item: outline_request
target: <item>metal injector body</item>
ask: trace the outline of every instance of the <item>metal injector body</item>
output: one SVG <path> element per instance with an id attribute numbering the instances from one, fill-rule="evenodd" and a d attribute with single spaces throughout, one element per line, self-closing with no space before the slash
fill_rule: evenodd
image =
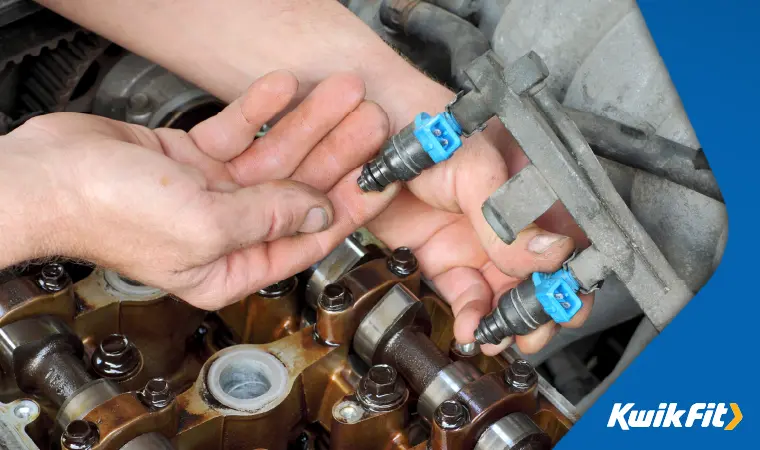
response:
<path id="1" fill-rule="evenodd" d="M 569 270 L 563 268 L 551 274 L 535 273 L 528 279 L 523 281 L 514 288 L 504 293 L 499 299 L 497 307 L 490 313 L 482 318 L 475 332 L 475 339 L 482 344 L 499 344 L 504 338 L 514 335 L 525 335 L 533 331 L 543 324 L 553 320 L 558 323 L 568 322 L 580 310 L 582 303 L 576 293 L 579 289 L 579 285 Z"/>
<path id="2" fill-rule="evenodd" d="M 357 183 L 364 192 L 381 192 L 390 184 L 396 181 L 408 181 L 414 179 L 424 170 L 451 157 L 456 150 L 462 145 L 462 129 L 453 115 L 447 111 L 432 117 L 424 112 L 417 115 L 414 121 L 389 139 L 378 156 L 364 166 Z"/>

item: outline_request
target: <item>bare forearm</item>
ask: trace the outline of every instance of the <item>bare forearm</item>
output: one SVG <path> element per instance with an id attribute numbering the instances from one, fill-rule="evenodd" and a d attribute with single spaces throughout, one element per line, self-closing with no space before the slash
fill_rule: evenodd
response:
<path id="1" fill-rule="evenodd" d="M 26 260 L 49 255 L 55 253 L 55 244 L 51 239 L 51 231 L 54 227 L 54 217 L 57 206 L 52 192 L 45 196 L 47 180 L 41 176 L 39 166 L 33 153 L 27 153 L 24 149 L 20 149 L 17 140 L 10 136 L 1 136 L 0 141 L 0 270 L 4 268 Z"/>
<path id="2" fill-rule="evenodd" d="M 201 0 L 162 2 L 147 0 L 38 0 L 43 4 L 122 45 L 168 68 L 225 100 L 233 100 L 256 78 L 275 69 L 289 69 L 298 76 L 303 92 L 330 74 L 343 69 L 358 72 L 366 82 L 368 98 L 377 102 L 387 111 L 395 129 L 402 127 L 420 110 L 440 110 L 450 99 L 451 93 L 416 70 L 390 48 L 369 28 L 335 0 L 221 0 L 212 2 Z"/>

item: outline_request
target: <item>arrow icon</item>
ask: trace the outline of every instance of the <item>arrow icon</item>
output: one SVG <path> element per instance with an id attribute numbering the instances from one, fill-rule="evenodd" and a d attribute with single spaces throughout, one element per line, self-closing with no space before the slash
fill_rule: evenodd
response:
<path id="1" fill-rule="evenodd" d="M 734 419 L 723 429 L 729 431 L 734 429 L 742 420 L 743 416 L 739 407 L 737 403 L 730 403 L 730 407 L 734 414 Z"/>

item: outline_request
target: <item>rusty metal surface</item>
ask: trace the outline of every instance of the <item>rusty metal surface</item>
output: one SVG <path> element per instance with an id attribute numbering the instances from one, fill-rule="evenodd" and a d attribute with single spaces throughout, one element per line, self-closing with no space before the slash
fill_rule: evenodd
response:
<path id="1" fill-rule="evenodd" d="M 97 425 L 100 436 L 100 441 L 92 450 L 117 450 L 140 435 L 153 432 L 159 432 L 169 437 L 173 436 L 176 431 L 178 422 L 178 410 L 175 402 L 160 410 L 151 410 L 142 403 L 134 393 L 123 393 L 103 403 L 85 415 L 84 419 Z"/>
<path id="2" fill-rule="evenodd" d="M 75 303 L 71 285 L 58 292 L 52 293 L 44 291 L 36 281 L 35 277 L 27 276 L 11 279 L 0 285 L 0 327 L 7 324 L 26 318 L 41 315 L 51 315 L 59 317 L 70 322 L 75 313 Z"/>
<path id="3" fill-rule="evenodd" d="M 355 394 L 344 397 L 337 402 L 333 412 L 332 424 L 330 428 L 330 448 L 335 450 L 346 449 L 382 450 L 391 448 L 392 443 L 397 446 L 406 446 L 407 440 L 404 430 L 408 417 L 405 401 L 393 410 L 381 412 L 372 411 L 368 409 L 364 409 L 360 417 L 355 420 L 348 420 L 341 415 L 341 405 L 348 405 L 343 408 L 354 408 L 353 404 L 360 405 L 361 403 Z"/>
<path id="4" fill-rule="evenodd" d="M 140 389 L 150 378 L 162 377 L 171 379 L 178 386 L 188 386 L 196 376 L 199 365 L 193 356 L 185 351 L 187 340 L 201 324 L 206 313 L 166 293 L 126 294 L 111 287 L 106 280 L 104 271 L 97 270 L 74 286 L 74 291 L 78 300 L 79 311 L 74 320 L 74 327 L 77 333 L 83 339 L 89 358 L 102 339 L 111 334 L 118 333 L 126 335 L 139 351 L 142 359 L 140 369 L 128 379 L 119 381 L 126 390 Z"/>
<path id="5" fill-rule="evenodd" d="M 457 398 L 468 404 L 470 421 L 459 430 L 437 430 L 434 424 L 430 448 L 465 448 L 477 441 L 477 435 L 507 412 L 525 411 L 556 443 L 573 424 L 544 397 L 536 398 L 535 387 L 526 393 L 510 392 L 502 378 L 508 362 L 502 357 L 464 356 L 451 352 L 453 317 L 447 304 L 423 287 L 418 271 L 402 278 L 390 271 L 385 257 L 360 264 L 338 281 L 352 292 L 351 306 L 341 311 L 319 310 L 316 325 L 301 329 L 300 314 L 306 303 L 300 289 L 273 296 L 255 294 L 219 312 L 216 322 L 203 322 L 206 314 L 162 292 L 147 290 L 125 294 L 109 284 L 102 270 L 95 270 L 91 275 L 53 295 L 40 289 L 33 278 L 11 280 L 0 286 L 0 325 L 31 316 L 52 315 L 67 323 L 84 345 L 83 366 L 104 338 L 114 333 L 124 334 L 138 348 L 141 362 L 134 376 L 114 381 L 122 392 L 98 398 L 80 414 L 97 425 L 101 439 L 95 450 L 119 448 L 141 434 L 157 431 L 171 440 L 173 446 L 179 450 L 287 449 L 290 442 L 303 441 L 309 450 L 365 448 L 369 449 L 406 450 L 426 448 L 427 427 L 411 426 L 422 419 L 410 421 L 409 408 L 415 408 L 418 396 L 434 375 L 453 360 L 466 361 L 487 375 L 464 386 Z M 382 412 L 367 409 L 353 424 L 336 419 L 335 407 L 346 400 L 362 405 L 356 391 L 366 368 L 350 351 L 352 339 L 362 319 L 392 287 L 400 283 L 424 306 L 422 319 L 400 321 L 378 347 L 376 363 L 388 363 L 405 378 L 409 390 L 401 406 Z M 210 365 L 235 348 L 253 348 L 270 354 L 286 368 L 287 376 L 285 393 L 266 409 L 250 412 L 225 407 L 210 394 L 207 385 Z M 177 396 L 166 408 L 148 408 L 137 393 L 149 378 L 166 377 Z M 214 330 L 230 332 L 234 341 L 257 342 L 224 348 L 229 342 L 214 340 Z M 43 419 L 34 422 L 51 424 L 58 409 L 48 404 L 41 406 Z M 2 376 L 3 394 L 17 399 L 20 394 L 13 390 L 13 377 Z M 47 429 L 33 437 L 38 443 L 49 439 Z"/>
<path id="6" fill-rule="evenodd" d="M 419 294 L 421 284 L 419 271 L 416 271 L 405 277 L 400 277 L 392 273 L 388 267 L 386 260 L 378 259 L 369 262 L 353 270 L 337 281 L 347 288 L 352 294 L 354 299 L 353 303 L 349 308 L 342 311 L 330 311 L 320 308 L 317 313 L 316 332 L 320 339 L 332 345 L 339 345 L 349 343 L 364 316 L 372 309 L 379 300 L 384 295 L 397 283 L 402 283 L 415 294 Z"/>
<path id="7" fill-rule="evenodd" d="M 460 428 L 452 430 L 443 430 L 437 423 L 433 423 L 431 433 L 431 444 L 433 449 L 454 449 L 473 448 L 481 434 L 492 424 L 508 414 L 515 412 L 523 412 L 530 415 L 536 412 L 537 406 L 535 395 L 535 387 L 525 392 L 511 392 L 504 382 L 502 375 L 493 373 L 486 375 L 463 388 L 456 398 L 469 407 L 470 422 Z"/>
<path id="8" fill-rule="evenodd" d="M 295 286 L 283 295 L 270 297 L 255 293 L 238 302 L 232 304 L 216 312 L 235 335 L 236 340 L 241 343 L 254 344 L 262 344 L 272 342 L 296 332 L 300 329 L 300 302 L 297 293 L 297 286 Z"/>

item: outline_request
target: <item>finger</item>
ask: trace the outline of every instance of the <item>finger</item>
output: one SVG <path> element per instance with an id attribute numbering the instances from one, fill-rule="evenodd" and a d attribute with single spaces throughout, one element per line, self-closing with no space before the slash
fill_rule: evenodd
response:
<path id="1" fill-rule="evenodd" d="M 231 160 L 250 147 L 257 133 L 261 130 L 262 126 L 286 108 L 295 96 L 298 89 L 298 80 L 291 72 L 284 70 L 278 70 L 263 76 L 252 83 L 245 94 L 234 101 L 218 114 L 198 124 L 188 133 L 200 149 L 217 161 L 226 162 Z"/>
<path id="2" fill-rule="evenodd" d="M 226 193 L 209 193 L 212 197 L 211 217 L 222 232 L 222 253 L 249 246 L 262 242 L 267 242 L 298 233 L 315 233 L 325 230 L 333 221 L 333 210 L 330 201 L 324 194 L 309 186 L 291 181 L 274 181 Z"/>
<path id="3" fill-rule="evenodd" d="M 532 354 L 537 352 L 543 348 L 560 330 L 561 326 L 552 321 L 538 327 L 536 330 L 525 336 L 516 336 L 515 341 L 520 351 L 525 354 Z"/>
<path id="4" fill-rule="evenodd" d="M 296 170 L 291 178 L 310 185 L 322 191 L 327 191 L 350 170 L 360 166 L 372 157 L 388 137 L 389 123 L 388 118 L 384 111 L 374 102 L 365 101 L 354 110 L 311 151 Z"/>
<path id="5" fill-rule="evenodd" d="M 480 274 L 472 269 L 462 269 L 454 270 L 439 277 L 434 281 L 439 288 L 456 288 L 456 284 L 467 287 L 456 295 L 449 302 L 452 306 L 452 312 L 455 316 L 454 333 L 457 342 L 468 343 L 475 341 L 474 334 L 481 317 L 490 312 L 490 305 L 493 292 Z"/>
<path id="6" fill-rule="evenodd" d="M 461 211 L 468 217 L 480 243 L 491 260 L 506 274 L 523 278 L 536 271 L 555 271 L 572 251 L 574 247 L 573 241 L 561 235 L 544 231 L 536 227 L 532 227 L 519 234 L 517 240 L 508 246 L 495 233 L 482 215 L 481 207 L 484 201 L 506 181 L 508 174 L 506 165 L 502 156 L 497 150 L 489 145 L 484 135 L 470 137 L 467 147 L 460 150 L 449 160 L 424 173 L 417 179 L 409 183 L 410 188 L 419 198 L 432 205 L 452 211 Z M 496 134 L 503 130 L 499 123 L 493 123 L 489 130 L 495 129 Z M 517 146 L 513 140 L 508 140 L 507 145 Z"/>
<path id="7" fill-rule="evenodd" d="M 349 235 L 381 212 L 398 192 L 399 186 L 390 187 L 383 192 L 363 195 L 355 183 L 361 169 L 356 169 L 345 176 L 330 192 L 327 196 L 333 206 L 333 224 L 323 232 L 286 237 L 275 241 L 238 250 L 208 265 L 196 269 L 187 275 L 188 280 L 184 289 L 178 289 L 177 295 L 198 307 L 205 309 L 215 309 L 238 300 L 255 291 L 300 272 L 324 257 Z"/>
<path id="8" fill-rule="evenodd" d="M 296 109 L 285 116 L 262 138 L 255 141 L 251 148 L 230 162 L 229 167 L 236 181 L 242 185 L 252 185 L 268 180 L 288 178 L 293 173 L 301 162 L 314 147 L 353 110 L 361 103 L 365 94 L 364 82 L 358 76 L 351 74 L 339 74 L 329 78 L 317 86 L 314 90 Z"/>
<path id="9" fill-rule="evenodd" d="M 499 354 L 505 350 L 514 343 L 515 339 L 514 335 L 509 337 L 505 338 L 500 343 L 495 345 L 491 344 L 484 344 L 480 347 L 483 354 L 487 356 L 494 356 Z"/>

